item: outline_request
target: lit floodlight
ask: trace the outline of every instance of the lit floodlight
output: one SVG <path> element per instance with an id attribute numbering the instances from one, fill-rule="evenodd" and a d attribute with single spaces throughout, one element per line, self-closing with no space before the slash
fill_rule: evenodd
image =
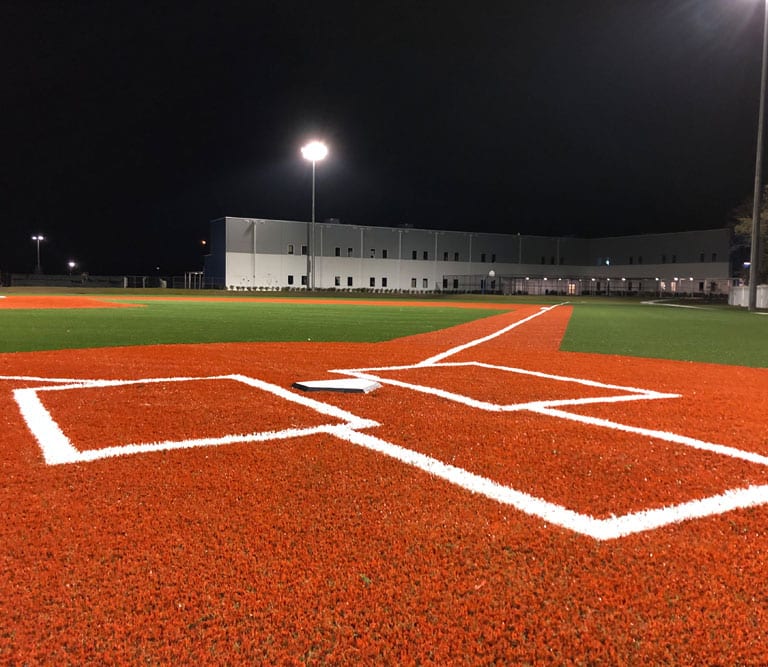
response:
<path id="1" fill-rule="evenodd" d="M 306 159 L 314 163 L 314 162 L 322 160 L 328 155 L 328 149 L 325 143 L 318 141 L 313 141 L 301 148 L 302 156 Z"/>
<path id="2" fill-rule="evenodd" d="M 316 163 L 324 159 L 328 154 L 328 149 L 325 143 L 316 140 L 310 142 L 301 148 L 301 152 L 303 157 L 312 163 L 312 201 L 311 224 L 308 230 L 308 238 L 309 252 L 307 256 L 307 262 L 308 288 L 314 292 L 315 286 L 315 233 L 314 229 L 315 225 L 315 179 Z"/>
<path id="3" fill-rule="evenodd" d="M 34 235 L 30 239 L 36 242 L 36 260 L 35 273 L 39 274 L 42 273 L 40 258 L 40 242 L 45 240 L 44 236 L 40 234 Z"/>

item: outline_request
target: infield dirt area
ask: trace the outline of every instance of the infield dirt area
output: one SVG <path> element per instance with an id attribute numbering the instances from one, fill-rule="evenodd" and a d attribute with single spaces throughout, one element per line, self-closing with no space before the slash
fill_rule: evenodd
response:
<path id="1" fill-rule="evenodd" d="M 376 344 L 211 344 L 0 354 L 0 383 L 3 521 L 0 525 L 0 660 L 8 664 L 542 664 L 763 664 L 768 653 L 768 596 L 765 592 L 768 538 L 768 412 L 768 370 L 563 352 L 557 349 L 571 314 L 570 307 L 515 306 L 510 312 L 428 334 Z M 372 377 L 383 386 L 368 395 L 291 390 L 292 382 L 343 377 Z"/>

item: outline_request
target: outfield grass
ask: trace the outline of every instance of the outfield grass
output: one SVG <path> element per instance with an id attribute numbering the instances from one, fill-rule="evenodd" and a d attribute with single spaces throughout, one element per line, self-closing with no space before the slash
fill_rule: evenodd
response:
<path id="1" fill-rule="evenodd" d="M 560 300 L 554 297 L 501 297 L 494 295 L 444 295 L 439 298 L 447 307 L 418 307 L 420 299 L 398 296 L 415 302 L 413 306 L 301 303 L 286 299 L 282 304 L 233 300 L 216 302 L 143 300 L 138 294 L 133 302 L 141 307 L 118 309 L 8 310 L 1 311 L 0 352 L 155 344 L 268 341 L 328 341 L 375 342 L 437 330 L 500 312 L 492 304 L 527 303 L 555 304 Z M 768 316 L 717 305 L 687 308 L 646 305 L 631 299 L 580 298 L 573 302 L 573 315 L 562 344 L 563 350 L 717 363 L 768 368 Z M 451 301 L 483 301 L 490 309 L 465 309 L 448 307 Z M 118 294 L 125 297 L 127 292 L 112 290 L 101 295 Z"/>
<path id="2" fill-rule="evenodd" d="M 7 352 L 176 343 L 295 341 L 334 341 L 375 342 L 442 329 L 500 312 L 495 309 L 472 309 L 432 307 L 344 305 L 294 303 L 169 301 L 135 301 L 140 307 L 101 309 L 26 309 L 2 311 L 2 335 L 0 339 L 0 352 Z"/>
<path id="3" fill-rule="evenodd" d="M 577 303 L 560 349 L 567 351 L 591 352 L 759 367 L 768 367 L 768 316 L 750 313 L 743 309 L 736 309 L 723 306 L 707 306 L 691 308 L 592 301 Z"/>

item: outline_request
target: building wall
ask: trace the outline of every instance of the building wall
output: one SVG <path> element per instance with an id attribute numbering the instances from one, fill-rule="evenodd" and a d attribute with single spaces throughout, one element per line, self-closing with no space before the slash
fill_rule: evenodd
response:
<path id="1" fill-rule="evenodd" d="M 400 228 L 371 227 L 333 223 L 316 223 L 227 217 L 211 222 L 211 254 L 206 259 L 206 278 L 230 289 L 306 287 L 311 283 L 311 246 L 315 248 L 314 284 L 316 289 L 357 289 L 364 288 L 427 291 L 453 288 L 455 276 L 474 276 L 474 290 L 491 286 L 490 270 L 501 280 L 501 276 L 546 280 L 566 278 L 639 283 L 641 279 L 657 282 L 694 285 L 715 283 L 718 292 L 726 287 L 730 269 L 728 229 L 592 239 L 494 234 Z"/>

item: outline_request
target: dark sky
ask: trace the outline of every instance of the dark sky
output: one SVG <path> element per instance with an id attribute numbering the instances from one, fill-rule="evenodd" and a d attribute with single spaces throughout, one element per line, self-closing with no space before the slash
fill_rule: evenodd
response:
<path id="1" fill-rule="evenodd" d="M 553 0 L 296 2 L 289 0 L 138 2 L 6 0 L 0 4 L 1 107 L 0 140 L 0 270 L 32 271 L 35 259 L 33 233 L 47 235 L 41 248 L 45 272 L 63 272 L 70 258 L 92 274 L 151 273 L 175 274 L 200 268 L 209 219 L 226 215 L 308 220 L 311 208 L 311 166 L 299 156 L 302 143 L 315 136 L 326 139 L 332 153 L 317 169 L 317 216 L 353 223 L 545 234 L 596 235 L 723 227 L 729 211 L 752 191 L 761 54 L 762 0 Z"/>

